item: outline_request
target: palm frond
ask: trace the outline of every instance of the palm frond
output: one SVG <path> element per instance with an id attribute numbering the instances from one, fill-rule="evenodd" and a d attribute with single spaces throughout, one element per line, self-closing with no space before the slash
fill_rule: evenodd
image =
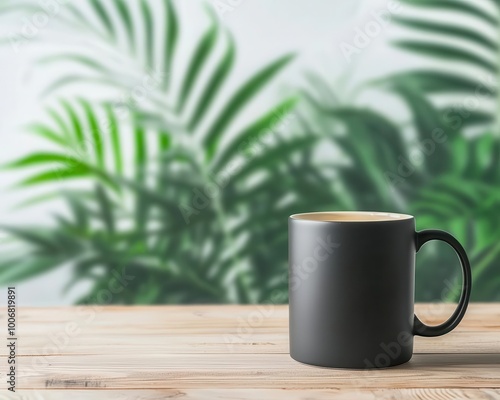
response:
<path id="1" fill-rule="evenodd" d="M 395 22 L 409 31 L 412 35 L 411 39 L 398 39 L 394 41 L 395 46 L 412 53 L 421 55 L 428 61 L 443 61 L 439 67 L 421 69 L 398 74 L 397 79 L 410 83 L 427 94 L 466 96 L 468 100 L 481 101 L 480 107 L 468 107 L 473 115 L 469 120 L 465 120 L 462 128 L 491 126 L 493 120 L 496 124 L 495 129 L 499 129 L 499 117 L 492 115 L 489 106 L 493 103 L 496 108 L 498 103 L 498 82 L 496 78 L 500 67 L 497 54 L 499 47 L 496 39 L 500 18 L 496 1 L 494 5 L 496 12 L 492 13 L 479 3 L 464 2 L 459 0 L 443 0 L 431 1 L 403 0 L 409 7 L 405 14 L 394 18 Z M 448 17 L 446 23 L 439 19 L 429 19 L 426 15 L 435 14 Z M 471 66 L 479 72 L 473 74 L 465 72 Z M 490 118 L 480 117 L 489 112 Z M 466 24 L 462 22 L 464 17 L 470 21 Z M 418 8 L 418 17 L 412 12 Z M 387 81 L 393 80 L 390 76 Z"/>
<path id="2" fill-rule="evenodd" d="M 168 141 L 169 134 L 165 132 L 150 132 L 136 123 L 127 140 L 126 127 L 127 121 L 119 121 L 116 110 L 110 105 L 94 106 L 86 99 L 81 99 L 76 102 L 62 100 L 57 108 L 52 108 L 51 122 L 47 124 L 35 124 L 28 127 L 30 131 L 34 133 L 54 148 L 50 151 L 40 152 L 36 151 L 8 163 L 4 168 L 29 170 L 36 168 L 37 172 L 21 181 L 21 185 L 52 184 L 74 179 L 100 180 L 104 184 L 116 190 L 119 186 L 115 182 L 113 177 L 125 174 L 124 159 L 129 159 L 125 146 L 126 142 L 133 142 L 135 150 L 133 165 L 137 179 L 143 179 L 138 171 L 143 171 L 148 160 L 147 146 L 151 152 L 151 157 L 157 157 L 161 152 Z M 163 139 L 147 144 L 145 139 L 148 133 L 153 135 L 157 135 Z M 40 167 L 46 168 L 40 173 Z M 127 123 L 134 124 L 134 120 Z"/>

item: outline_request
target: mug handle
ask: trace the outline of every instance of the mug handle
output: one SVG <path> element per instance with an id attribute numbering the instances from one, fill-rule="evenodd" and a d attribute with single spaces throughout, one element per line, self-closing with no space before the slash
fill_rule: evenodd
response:
<path id="1" fill-rule="evenodd" d="M 439 240 L 447 243 L 454 249 L 458 256 L 461 264 L 462 270 L 463 283 L 460 297 L 458 305 L 456 309 L 450 318 L 442 324 L 435 326 L 428 326 L 421 322 L 415 314 L 414 317 L 414 323 L 413 334 L 420 336 L 431 337 L 443 335 L 454 329 L 461 321 L 466 311 L 469 301 L 471 292 L 472 282 L 470 263 L 466 253 L 461 244 L 450 234 L 444 231 L 438 230 L 423 230 L 416 233 L 416 251 L 418 252 L 422 245 L 431 240 Z"/>

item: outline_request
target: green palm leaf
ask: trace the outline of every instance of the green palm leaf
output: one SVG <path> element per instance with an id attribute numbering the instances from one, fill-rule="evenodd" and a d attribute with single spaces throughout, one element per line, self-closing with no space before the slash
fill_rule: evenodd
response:
<path id="1" fill-rule="evenodd" d="M 471 52 L 465 50 L 458 46 L 427 42 L 416 40 L 400 40 L 393 42 L 397 47 L 417 53 L 450 61 L 463 61 L 479 67 L 491 73 L 496 74 L 497 71 L 497 67 L 495 63 Z"/>
<path id="2" fill-rule="evenodd" d="M 397 40 L 393 43 L 398 47 L 416 54 L 422 55 L 429 59 L 448 62 L 453 62 L 454 71 L 449 73 L 449 63 L 444 68 L 429 69 L 401 74 L 400 79 L 411 83 L 427 94 L 458 95 L 469 95 L 468 100 L 481 101 L 481 108 L 472 107 L 470 119 L 458 117 L 449 111 L 451 121 L 458 121 L 463 119 L 461 128 L 491 125 L 492 120 L 496 122 L 496 130 L 500 127 L 500 118 L 488 111 L 492 102 L 498 109 L 498 81 L 490 77 L 497 77 L 500 66 L 498 62 L 498 44 L 495 38 L 500 19 L 496 13 L 487 12 L 485 8 L 478 4 L 456 0 L 419 1 L 415 0 L 404 0 L 410 6 L 405 16 L 396 17 L 395 22 L 411 31 L 413 38 L 409 40 Z M 413 17 L 413 7 L 417 7 L 421 10 L 427 10 L 429 15 L 439 11 L 448 20 L 444 23 L 426 19 L 425 14 L 420 17 Z M 462 67 L 473 66 L 483 70 L 486 74 L 467 75 L 463 72 L 458 72 Z M 465 24 L 461 22 L 464 16 L 471 19 L 471 23 Z M 495 7 L 498 11 L 498 3 Z"/>
<path id="3" fill-rule="evenodd" d="M 175 51 L 177 43 L 178 33 L 179 28 L 178 26 L 177 15 L 175 9 L 171 0 L 164 0 L 165 6 L 165 20 L 166 22 L 164 46 L 164 57 L 165 61 L 164 66 L 164 75 L 165 75 L 163 88 L 167 89 L 170 81 L 170 77 L 173 73 L 172 68 Z"/>
<path id="4" fill-rule="evenodd" d="M 73 54 L 67 53 L 60 55 L 51 55 L 42 57 L 37 61 L 41 65 L 45 65 L 53 63 L 59 63 L 63 61 L 67 61 L 76 63 L 80 65 L 85 66 L 97 72 L 106 73 L 110 72 L 109 68 L 103 63 L 90 56 L 79 54 Z"/>
<path id="5" fill-rule="evenodd" d="M 36 165 L 44 164 L 49 163 L 49 164 L 56 163 L 68 163 L 68 156 L 63 154 L 53 153 L 44 153 L 40 152 L 38 153 L 33 153 L 27 156 L 21 158 L 15 161 L 11 162 L 6 165 L 7 168 L 13 168 L 30 167 Z"/>
<path id="6" fill-rule="evenodd" d="M 64 180 L 85 178 L 98 180 L 116 190 L 119 186 L 110 178 L 115 175 L 124 175 L 124 158 L 127 152 L 122 142 L 125 140 L 120 126 L 123 122 L 118 121 L 115 109 L 109 104 L 99 107 L 93 107 L 88 100 L 80 99 L 76 105 L 66 100 L 61 101 L 58 114 L 54 109 L 52 114 L 57 116 L 53 121 L 53 126 L 42 124 L 31 125 L 29 130 L 34 132 L 51 145 L 56 145 L 55 151 L 34 152 L 6 164 L 5 167 L 13 169 L 30 169 L 44 166 L 48 169 L 37 172 L 21 181 L 19 186 L 27 186 L 60 182 Z M 137 179 L 143 179 L 143 172 L 149 156 L 147 151 L 146 130 L 137 124 L 132 135 L 135 150 L 134 161 L 134 168 Z M 157 146 L 153 151 L 162 151 L 168 148 L 170 137 L 167 132 L 150 132 L 158 135 Z M 107 116 L 106 121 L 98 117 L 99 112 Z M 67 132 L 60 133 L 57 129 L 67 129 Z"/>
<path id="7" fill-rule="evenodd" d="M 44 124 L 33 124 L 28 127 L 28 131 L 53 143 L 59 146 L 63 147 L 67 145 L 67 142 L 63 136 L 63 135 L 53 130 L 53 128 L 45 126 Z"/>
<path id="8" fill-rule="evenodd" d="M 416 29 L 423 32 L 440 35 L 446 37 L 452 37 L 455 39 L 462 39 L 468 41 L 472 44 L 478 45 L 486 50 L 495 52 L 498 51 L 498 46 L 497 42 L 484 35 L 483 33 L 464 26 L 459 26 L 452 24 L 446 24 L 441 21 L 437 22 L 433 22 L 426 20 L 414 18 L 395 17 L 391 20 L 398 24 L 410 28 Z"/>
<path id="9" fill-rule="evenodd" d="M 113 38 L 115 38 L 116 34 L 113 23 L 109 14 L 105 7 L 103 2 L 98 0 L 89 0 L 91 6 L 95 13 L 98 17 L 107 31 L 109 35 Z"/>
<path id="10" fill-rule="evenodd" d="M 222 87 L 224 82 L 233 66 L 235 57 L 235 46 L 232 38 L 229 36 L 229 42 L 225 54 L 213 72 L 202 92 L 203 93 L 200 97 L 197 104 L 194 108 L 188 127 L 191 132 L 196 129 L 200 121 L 202 121 L 208 108 L 214 100 Z"/>
<path id="11" fill-rule="evenodd" d="M 240 182 L 245 178 L 259 170 L 267 170 L 271 167 L 276 164 L 276 160 L 282 160 L 292 156 L 296 152 L 300 152 L 309 146 L 313 146 L 315 143 L 317 138 L 312 137 L 311 135 L 306 135 L 308 136 L 298 137 L 293 139 L 283 140 L 279 142 L 280 144 L 267 149 L 249 159 L 244 163 L 242 167 L 233 177 L 232 182 Z"/>
<path id="12" fill-rule="evenodd" d="M 207 155 L 209 159 L 213 157 L 219 139 L 222 131 L 226 128 L 235 117 L 241 108 L 283 68 L 293 59 L 293 55 L 287 55 L 272 63 L 258 72 L 234 93 L 223 108 L 223 111 L 212 124 L 204 138 L 204 144 L 207 150 Z"/>
<path id="13" fill-rule="evenodd" d="M 146 32 L 145 39 L 145 44 L 147 65 L 151 68 L 155 67 L 154 66 L 154 45 L 155 47 L 154 38 L 154 20 L 152 16 L 152 12 L 149 5 L 149 1 L 143 0 L 141 2 L 141 10 L 144 23 L 144 27 Z"/>
<path id="14" fill-rule="evenodd" d="M 114 160 L 115 170 L 118 175 L 123 175 L 123 151 L 121 145 L 121 140 L 120 133 L 118 125 L 118 121 L 115 113 L 112 106 L 108 104 L 105 106 L 106 110 L 106 114 L 111 138 L 110 137 Z"/>
<path id="15" fill-rule="evenodd" d="M 58 267 L 62 264 L 63 260 L 58 261 L 51 257 L 38 256 L 34 257 L 23 257 L 22 259 L 2 260 L 0 263 L 0 285 L 11 285 L 37 276 L 50 271 Z"/>
<path id="16" fill-rule="evenodd" d="M 213 165 L 213 170 L 218 171 L 224 167 L 231 158 L 242 154 L 241 148 L 252 139 L 261 139 L 261 135 L 270 134 L 272 129 L 276 127 L 275 125 L 283 120 L 295 107 L 298 101 L 298 98 L 290 98 L 285 100 L 281 103 L 259 118 L 249 126 L 245 128 L 235 136 L 225 149 L 218 153 Z"/>
<path id="17" fill-rule="evenodd" d="M 468 16 L 474 16 L 479 20 L 494 28 L 498 27 L 498 18 L 472 3 L 459 0 L 402 0 L 409 5 L 422 8 L 428 9 L 433 11 L 437 10 L 442 11 L 449 11 Z"/>
<path id="18" fill-rule="evenodd" d="M 390 82 L 394 80 L 405 82 L 410 85 L 427 94 L 460 93 L 475 95 L 479 89 L 492 95 L 496 95 L 496 88 L 487 85 L 479 86 L 476 80 L 453 73 L 436 70 L 416 70 L 399 73 L 390 77 L 390 79 L 384 79 L 380 82 Z"/>
<path id="19" fill-rule="evenodd" d="M 191 92 L 191 91 L 195 84 L 199 74 L 203 69 L 208 57 L 213 50 L 213 47 L 216 42 L 218 30 L 216 26 L 211 26 L 206 33 L 205 33 L 196 47 L 188 67 L 181 90 L 179 101 L 179 111 L 183 110 L 187 99 Z"/>
<path id="20" fill-rule="evenodd" d="M 53 240 L 49 233 L 41 230 L 37 230 L 25 228 L 3 226 L 0 228 L 4 231 L 8 232 L 16 238 L 21 239 L 33 246 L 37 247 L 45 252 L 50 252 L 58 249 L 59 247 L 58 243 Z"/>
<path id="21" fill-rule="evenodd" d="M 393 86 L 393 90 L 401 96 L 411 110 L 414 120 L 415 126 L 417 130 L 418 140 L 417 144 L 423 157 L 425 156 L 425 167 L 428 173 L 434 176 L 447 169 L 450 165 L 452 156 L 449 149 L 445 142 L 449 137 L 455 133 L 455 130 L 445 124 L 442 117 L 430 102 L 406 84 L 397 81 Z"/>
<path id="22" fill-rule="evenodd" d="M 135 53 L 136 44 L 135 43 L 135 30 L 133 21 L 130 10 L 126 4 L 126 0 L 114 0 L 113 2 L 120 17 L 123 23 L 128 40 L 129 46 L 133 53 Z"/>
<path id="23" fill-rule="evenodd" d="M 90 144 L 93 150 L 94 150 L 95 158 L 98 167 L 104 170 L 105 169 L 104 148 L 104 144 L 101 131 L 101 127 L 99 126 L 98 119 L 96 115 L 89 102 L 85 100 L 79 100 L 84 110 L 86 117 L 88 126 L 90 130 L 91 141 Z"/>
<path id="24" fill-rule="evenodd" d="M 113 210 L 113 206 L 112 202 L 109 197 L 102 185 L 97 185 L 96 190 L 96 198 L 100 208 L 101 217 L 108 232 L 112 235 L 115 231 L 115 219 Z"/>
<path id="25" fill-rule="evenodd" d="M 91 169 L 85 164 L 77 162 L 71 162 L 69 166 L 64 165 L 59 167 L 56 166 L 46 171 L 38 173 L 21 181 L 19 186 L 30 186 L 34 185 L 58 182 L 64 180 L 91 177 Z"/>

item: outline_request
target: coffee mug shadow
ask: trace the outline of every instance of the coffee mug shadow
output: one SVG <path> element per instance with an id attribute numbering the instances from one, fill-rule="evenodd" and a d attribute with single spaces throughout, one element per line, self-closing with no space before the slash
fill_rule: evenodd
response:
<path id="1" fill-rule="evenodd" d="M 434 368 L 460 366 L 469 366 L 492 365 L 500 366 L 500 349 L 492 349 L 490 354 L 489 352 L 481 353 L 419 353 L 415 354 L 409 362 L 395 368 L 407 369 Z"/>

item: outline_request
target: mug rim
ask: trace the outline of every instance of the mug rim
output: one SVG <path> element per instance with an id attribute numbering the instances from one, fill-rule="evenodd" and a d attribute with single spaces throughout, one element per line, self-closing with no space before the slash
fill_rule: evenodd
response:
<path id="1" fill-rule="evenodd" d="M 363 223 L 386 222 L 399 222 L 414 219 L 414 215 L 390 212 L 370 211 L 321 211 L 319 212 L 313 212 L 299 213 L 291 215 L 289 219 L 296 221 L 318 222 L 321 223 L 327 222 L 328 223 Z M 352 215 L 352 219 L 348 217 Z M 338 219 L 334 218 L 336 215 Z"/>

